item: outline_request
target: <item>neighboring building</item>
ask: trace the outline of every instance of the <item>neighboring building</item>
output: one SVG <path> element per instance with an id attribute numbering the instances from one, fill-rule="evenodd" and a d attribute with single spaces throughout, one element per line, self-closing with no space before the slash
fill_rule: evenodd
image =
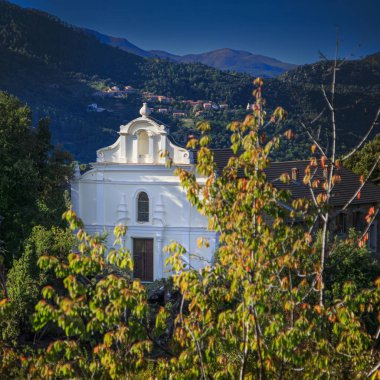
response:
<path id="1" fill-rule="evenodd" d="M 190 169 L 194 168 L 191 152 L 172 143 L 164 127 L 149 117 L 150 111 L 145 103 L 140 112 L 142 116 L 121 127 L 118 140 L 112 145 L 97 151 L 97 162 L 93 164 L 93 169 L 85 173 L 81 176 L 77 174 L 72 183 L 72 197 L 73 207 L 84 222 L 87 230 L 92 233 L 107 231 L 112 232 L 115 225 L 120 223 L 126 225 L 128 229 L 125 245 L 132 251 L 135 263 L 134 276 L 144 281 L 149 281 L 170 276 L 164 263 L 167 257 L 161 250 L 172 240 L 179 242 L 190 252 L 201 256 L 210 261 L 216 246 L 216 233 L 207 230 L 208 221 L 206 217 L 201 216 L 195 208 L 191 207 L 173 169 L 165 167 L 165 158 L 160 156 L 161 151 L 168 151 L 175 165 Z M 199 237 L 209 238 L 210 248 L 198 249 L 197 242 Z M 196 268 L 203 266 L 204 262 L 188 256 L 189 263 Z M 112 244 L 112 233 L 108 244 Z"/>
<path id="2" fill-rule="evenodd" d="M 149 97 L 148 95 L 147 101 L 150 102 L 159 102 L 159 100 L 160 96 L 156 95 L 150 95 Z"/>
<path id="3" fill-rule="evenodd" d="M 158 111 L 158 113 L 167 114 L 168 113 L 168 109 L 166 108 L 159 108 Z"/>
<path id="4" fill-rule="evenodd" d="M 212 103 L 210 102 L 206 103 L 204 103 L 203 106 L 204 109 L 207 110 L 212 109 Z"/>
<path id="5" fill-rule="evenodd" d="M 378 207 L 380 204 L 380 188 L 369 181 L 364 185 L 360 192 L 360 196 L 355 198 L 345 211 L 340 211 L 355 194 L 361 185 L 360 176 L 342 167 L 337 173 L 341 178 L 341 182 L 335 185 L 332 193 L 331 202 L 332 208 L 329 229 L 334 236 L 346 237 L 350 228 L 353 227 L 359 231 L 363 231 L 367 225 L 365 217 L 370 207 Z M 272 162 L 266 171 L 267 178 L 276 188 L 285 189 L 291 191 L 293 198 L 307 198 L 312 200 L 309 186 L 303 183 L 304 172 L 310 161 L 305 160 L 301 161 Z M 372 224 L 368 232 L 368 247 L 380 261 L 380 214 Z M 231 149 L 216 149 L 214 152 L 214 159 L 217 165 L 219 171 L 223 170 L 229 159 L 233 154 Z M 313 179 L 319 179 L 321 183 L 325 180 L 325 174 L 320 165 Z M 291 180 L 289 184 L 285 184 L 279 179 L 282 173 L 288 173 Z M 314 190 L 316 196 L 323 190 Z"/>
<path id="6" fill-rule="evenodd" d="M 341 167 L 336 173 L 341 177 L 341 182 L 335 185 L 332 191 L 331 202 L 332 209 L 330 215 L 331 220 L 329 226 L 332 236 L 338 236 L 343 238 L 347 236 L 350 228 L 354 228 L 362 233 L 367 225 L 365 218 L 370 207 L 377 207 L 380 203 L 380 187 L 368 181 L 361 190 L 359 196 L 355 197 L 348 207 L 343 212 L 342 209 L 354 196 L 356 192 L 361 186 L 360 176 L 345 168 Z M 267 172 L 268 179 L 271 180 L 276 187 L 290 190 L 294 198 L 309 198 L 311 201 L 311 195 L 309 186 L 303 183 L 304 172 L 310 161 L 294 161 L 290 162 L 273 162 Z M 377 258 L 380 259 L 380 214 L 369 228 L 368 235 L 368 246 Z M 313 180 L 319 180 L 322 184 L 326 179 L 328 173 L 319 166 Z M 277 179 L 281 173 L 288 173 L 292 181 L 287 186 Z M 322 192 L 322 188 L 314 189 L 315 196 Z"/>
<path id="7" fill-rule="evenodd" d="M 172 99 L 168 97 L 164 96 L 158 96 L 158 101 L 161 103 L 168 104 L 172 102 Z"/>

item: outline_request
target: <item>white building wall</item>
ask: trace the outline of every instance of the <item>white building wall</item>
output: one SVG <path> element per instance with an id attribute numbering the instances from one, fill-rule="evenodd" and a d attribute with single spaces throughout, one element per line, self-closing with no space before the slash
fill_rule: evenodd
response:
<path id="1" fill-rule="evenodd" d="M 83 221 L 87 230 L 91 233 L 109 231 L 108 246 L 113 245 L 113 228 L 120 223 L 128 227 L 125 245 L 132 251 L 134 238 L 153 238 L 154 279 L 170 276 L 169 268 L 164 264 L 167 257 L 161 250 L 173 240 L 181 244 L 191 253 L 201 256 L 204 260 L 200 260 L 191 256 L 187 257 L 189 264 L 198 269 L 212 261 L 212 255 L 216 247 L 216 233 L 207 230 L 208 220 L 191 207 L 173 169 L 165 167 L 165 159 L 159 153 L 167 150 L 175 165 L 179 165 L 189 170 L 194 169 L 189 151 L 175 145 L 169 141 L 164 127 L 148 117 L 150 112 L 145 104 L 140 111 L 142 117 L 120 127 L 120 136 L 114 144 L 97 151 L 97 161 L 92 169 L 81 176 L 78 174 L 72 182 L 72 191 L 73 207 Z M 149 222 L 137 223 L 137 196 L 142 190 L 149 195 Z M 208 238 L 211 247 L 199 249 L 197 243 L 200 237 Z M 139 152 L 139 135 L 148 136 L 148 153 L 145 145 L 143 150 L 140 140 L 140 149 L 144 152 Z M 203 179 L 199 177 L 199 182 L 202 183 Z"/>
<path id="2" fill-rule="evenodd" d="M 190 256 L 190 264 L 197 269 L 212 261 L 212 254 L 215 250 L 216 239 L 214 232 L 207 230 L 208 220 L 187 202 L 185 190 L 181 188 L 178 177 L 174 175 L 173 170 L 161 165 L 98 165 L 92 170 L 86 173 L 79 179 L 73 181 L 72 187 L 77 193 L 77 203 L 74 207 L 84 222 L 86 229 L 93 233 L 109 231 L 108 243 L 110 247 L 113 242 L 113 227 L 120 223 L 128 227 L 126 242 L 126 247 L 132 250 L 132 238 L 154 238 L 154 279 L 170 276 L 169 268 L 165 268 L 164 264 L 168 256 L 162 252 L 162 248 L 172 241 L 176 241 L 183 245 L 189 252 L 203 257 L 206 262 Z M 150 214 L 149 223 L 137 223 L 137 196 L 142 190 L 149 195 L 150 205 L 149 210 Z M 200 237 L 208 238 L 211 244 L 209 248 L 198 249 L 197 241 Z"/>

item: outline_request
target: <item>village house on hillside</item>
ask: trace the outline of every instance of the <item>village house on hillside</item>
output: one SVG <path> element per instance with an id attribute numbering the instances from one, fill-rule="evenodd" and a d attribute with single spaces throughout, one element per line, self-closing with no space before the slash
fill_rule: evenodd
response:
<path id="1" fill-rule="evenodd" d="M 148 282 L 170 275 L 165 263 L 163 247 L 173 240 L 179 242 L 190 252 L 198 255 L 202 260 L 188 255 L 186 259 L 191 266 L 198 268 L 212 261 L 212 256 L 217 246 L 217 234 L 207 229 L 208 223 L 207 218 L 201 215 L 189 203 L 177 177 L 174 173 L 174 169 L 166 167 L 165 158 L 160 156 L 160 151 L 168 151 L 175 165 L 191 170 L 195 168 L 196 159 L 190 151 L 173 143 L 164 126 L 149 117 L 150 111 L 145 102 L 140 111 L 141 116 L 125 125 L 121 125 L 118 139 L 113 145 L 97 150 L 97 160 L 92 169 L 81 176 L 78 172 L 72 183 L 72 197 L 73 207 L 84 222 L 86 228 L 90 233 L 112 231 L 115 225 L 122 223 L 129 228 L 124 244 L 133 252 L 134 262 L 134 276 Z M 345 236 L 351 226 L 361 230 L 364 226 L 364 217 L 368 208 L 380 202 L 380 188 L 368 182 L 362 189 L 360 199 L 355 199 L 348 209 L 333 216 L 330 228 L 334 234 Z M 303 184 L 301 175 L 307 164 L 305 160 L 291 162 L 273 162 L 266 172 L 268 179 L 277 187 L 290 189 L 294 198 L 310 197 L 309 188 Z M 334 188 L 333 206 L 338 210 L 351 198 L 360 183 L 360 177 L 347 170 L 342 168 L 341 172 L 342 182 Z M 379 257 L 380 238 L 378 217 L 369 230 L 369 248 Z M 231 149 L 216 149 L 214 153 L 214 159 L 221 173 L 232 154 Z M 199 248 L 196 243 L 199 237 L 206 237 L 210 243 L 210 248 Z M 284 173 L 288 173 L 292 180 L 287 186 L 278 179 Z M 205 178 L 199 177 L 199 184 L 204 183 Z M 323 178 L 324 173 L 320 172 L 316 175 Z"/>
<path id="2" fill-rule="evenodd" d="M 173 118 L 175 118 L 186 117 L 186 113 L 181 111 L 176 111 L 172 113 Z"/>

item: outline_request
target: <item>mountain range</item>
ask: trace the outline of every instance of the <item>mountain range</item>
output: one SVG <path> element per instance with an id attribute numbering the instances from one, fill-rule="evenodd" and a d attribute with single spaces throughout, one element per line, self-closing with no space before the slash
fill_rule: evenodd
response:
<path id="1" fill-rule="evenodd" d="M 225 71 L 233 71 L 243 73 L 247 73 L 253 76 L 272 77 L 278 76 L 286 71 L 295 69 L 297 65 L 282 62 L 274 58 L 239 50 L 235 50 L 228 48 L 219 49 L 199 54 L 187 54 L 182 56 L 169 53 L 165 51 L 157 50 L 143 50 L 124 38 L 114 37 L 106 35 L 90 29 L 83 29 L 88 33 L 96 37 L 99 41 L 103 43 L 137 55 L 143 57 L 156 57 L 170 60 L 170 61 L 182 63 L 201 63 Z"/>
<path id="2" fill-rule="evenodd" d="M 100 42 L 99 38 L 82 29 L 63 22 L 56 17 L 40 11 L 22 8 L 6 1 L 0 0 L 0 89 L 16 95 L 32 108 L 34 120 L 43 117 L 49 117 L 54 144 L 60 144 L 82 162 L 93 161 L 96 150 L 113 142 L 120 125 L 138 116 L 142 98 L 136 95 L 115 99 L 94 97 L 94 93 L 111 86 L 132 86 L 140 90 L 174 98 L 174 107 L 179 107 L 183 100 L 201 100 L 228 104 L 228 110 L 204 114 L 211 124 L 212 143 L 216 147 L 225 147 L 229 141 L 229 133 L 225 127 L 230 120 L 244 117 L 246 104 L 252 102 L 253 78 L 250 74 L 219 70 L 200 63 L 178 63 L 173 60 L 142 56 L 142 51 L 130 52 L 111 46 L 111 42 Z M 291 127 L 297 134 L 292 142 L 283 142 L 277 158 L 282 159 L 306 158 L 311 150 L 309 140 L 299 126 L 301 121 L 312 120 L 324 110 L 324 114 L 311 126 L 312 132 L 317 134 L 324 129 L 328 134 L 329 117 L 321 90 L 321 82 L 328 86 L 331 81 L 331 62 L 324 61 L 313 64 L 302 65 L 279 76 L 265 80 L 264 93 L 269 110 L 282 105 L 289 113 L 286 128 Z M 359 60 L 347 61 L 340 67 L 337 76 L 336 102 L 338 109 L 337 120 L 340 151 L 354 145 L 365 133 L 379 107 L 380 91 L 380 53 Z M 194 121 L 178 119 L 159 114 L 160 120 L 171 126 L 170 134 L 181 143 L 185 143 L 189 134 L 197 133 Z M 88 104 L 96 103 L 109 111 L 101 113 L 88 112 Z"/>
<path id="3" fill-rule="evenodd" d="M 138 111 L 141 107 L 141 98 L 130 96 L 126 99 L 104 99 L 94 98 L 93 94 L 104 88 L 112 86 L 132 86 L 140 90 L 181 99 L 200 99 L 224 102 L 231 104 L 246 104 L 250 96 L 252 79 L 248 74 L 228 73 L 200 64 L 184 64 L 158 59 L 144 58 L 100 42 L 98 39 L 79 28 L 63 22 L 54 16 L 37 10 L 23 8 L 6 1 L 0 0 L 0 90 L 6 91 L 17 96 L 31 107 L 35 119 L 43 117 L 49 117 L 54 144 L 58 143 L 74 154 L 75 158 L 82 161 L 93 160 L 96 149 L 112 143 L 120 124 L 138 116 Z M 87 106 L 95 102 L 111 112 L 96 114 L 87 112 Z"/>

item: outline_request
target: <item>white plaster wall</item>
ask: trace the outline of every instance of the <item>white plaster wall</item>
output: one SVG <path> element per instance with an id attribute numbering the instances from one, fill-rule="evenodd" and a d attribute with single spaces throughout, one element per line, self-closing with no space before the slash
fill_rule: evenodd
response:
<path id="1" fill-rule="evenodd" d="M 164 263 L 167 257 L 162 251 L 163 247 L 173 241 L 179 242 L 190 252 L 204 257 L 207 261 L 201 261 L 195 258 L 190 258 L 190 264 L 197 269 L 212 261 L 212 254 L 215 250 L 216 240 L 215 233 L 207 230 L 208 221 L 206 217 L 200 215 L 196 209 L 191 207 L 186 198 L 185 191 L 181 188 L 178 178 L 174 175 L 173 170 L 161 165 L 122 165 L 98 164 L 95 168 L 73 182 L 73 188 L 76 192 L 76 210 L 90 232 L 102 232 L 106 230 L 111 232 L 108 241 L 110 247 L 113 242 L 112 231 L 115 225 L 121 222 L 128 227 L 126 246 L 132 250 L 132 238 L 154 238 L 154 279 L 170 276 L 169 268 L 165 268 Z M 150 201 L 150 223 L 137 223 L 136 218 L 136 198 L 139 191 L 144 191 L 148 194 Z M 210 248 L 199 249 L 197 243 L 198 237 L 207 237 L 210 242 Z"/>

